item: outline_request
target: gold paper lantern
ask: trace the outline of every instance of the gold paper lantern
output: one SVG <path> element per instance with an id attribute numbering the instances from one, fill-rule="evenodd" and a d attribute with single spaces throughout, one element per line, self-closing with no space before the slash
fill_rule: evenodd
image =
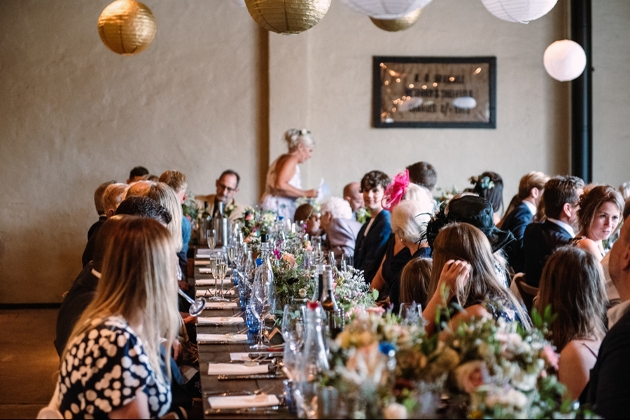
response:
<path id="1" fill-rule="evenodd" d="M 415 24 L 419 18 L 421 14 L 422 8 L 416 10 L 409 13 L 403 17 L 396 19 L 378 19 L 370 17 L 371 21 L 379 28 L 386 31 L 393 32 L 405 30 L 409 28 Z"/>
<path id="2" fill-rule="evenodd" d="M 297 34 L 309 29 L 318 23 L 324 16 L 327 12 L 331 4 L 331 0 L 245 0 L 248 11 L 254 20 L 265 29 L 281 34 Z"/>
<path id="3" fill-rule="evenodd" d="M 98 26 L 99 34 L 104 44 L 111 50 L 119 54 L 126 55 L 132 55 L 140 52 L 147 48 L 154 38 L 156 33 L 156 23 L 152 13 L 148 7 L 142 3 L 132 0 L 117 0 L 106 7 L 101 14 L 98 21 Z"/>

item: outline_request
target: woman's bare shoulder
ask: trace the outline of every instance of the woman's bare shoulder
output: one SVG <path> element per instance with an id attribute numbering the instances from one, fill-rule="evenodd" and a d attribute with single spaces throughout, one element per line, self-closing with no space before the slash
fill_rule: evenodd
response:
<path id="1" fill-rule="evenodd" d="M 602 258 L 601 253 L 598 246 L 596 242 L 590 239 L 585 237 L 586 238 L 582 238 L 576 242 L 576 246 L 581 249 L 583 250 L 591 253 L 597 257 L 601 259 Z"/>

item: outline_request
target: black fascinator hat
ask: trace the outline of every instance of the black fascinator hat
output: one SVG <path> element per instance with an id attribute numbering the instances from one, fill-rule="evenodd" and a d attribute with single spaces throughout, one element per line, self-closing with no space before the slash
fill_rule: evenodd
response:
<path id="1" fill-rule="evenodd" d="M 448 205 L 444 206 L 428 224 L 427 229 L 427 239 L 430 246 L 433 247 L 433 243 L 440 230 L 449 223 L 458 222 L 468 223 L 476 227 L 484 233 L 489 240 L 493 252 L 496 252 L 515 240 L 515 238 L 511 232 L 498 229 L 494 223 L 493 218 L 493 209 L 491 204 L 487 200 L 475 195 L 466 195 L 454 198 L 449 201 Z"/>

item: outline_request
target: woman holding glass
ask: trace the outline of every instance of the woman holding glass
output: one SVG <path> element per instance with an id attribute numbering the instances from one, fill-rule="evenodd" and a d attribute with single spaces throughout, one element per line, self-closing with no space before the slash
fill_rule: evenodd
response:
<path id="1" fill-rule="evenodd" d="M 60 376 L 56 391 L 59 410 L 65 418 L 107 417 L 112 418 L 146 418 L 164 416 L 171 403 L 170 383 L 171 375 L 168 351 L 161 351 L 161 345 L 170 350 L 180 325 L 180 320 L 177 308 L 177 285 L 174 281 L 177 265 L 173 241 L 168 230 L 154 219 L 125 216 L 115 227 L 105 253 L 101 275 L 95 297 L 76 324 L 61 358 Z"/>
<path id="2" fill-rule="evenodd" d="M 302 190 L 299 165 L 310 159 L 314 146 L 314 142 L 308 130 L 289 129 L 285 134 L 285 140 L 288 145 L 288 153 L 281 155 L 271 165 L 267 174 L 265 191 L 261 199 L 261 204 L 264 210 L 272 210 L 285 219 L 292 220 L 296 209 L 295 200 L 301 197 L 316 198 L 318 194 L 317 189 Z"/>

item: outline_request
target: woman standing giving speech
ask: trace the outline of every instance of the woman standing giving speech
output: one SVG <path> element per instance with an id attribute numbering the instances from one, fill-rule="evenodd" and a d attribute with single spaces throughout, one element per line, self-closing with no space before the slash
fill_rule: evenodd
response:
<path id="1" fill-rule="evenodd" d="M 310 135 L 310 131 L 306 130 L 289 129 L 285 134 L 285 139 L 288 144 L 288 153 L 280 156 L 271 164 L 266 177 L 266 188 L 261 201 L 263 209 L 272 210 L 286 219 L 293 219 L 296 208 L 295 201 L 298 197 L 316 198 L 318 194 L 317 189 L 305 190 L 301 189 L 300 169 L 298 165 L 307 161 L 311 156 L 314 146 L 314 142 Z"/>

